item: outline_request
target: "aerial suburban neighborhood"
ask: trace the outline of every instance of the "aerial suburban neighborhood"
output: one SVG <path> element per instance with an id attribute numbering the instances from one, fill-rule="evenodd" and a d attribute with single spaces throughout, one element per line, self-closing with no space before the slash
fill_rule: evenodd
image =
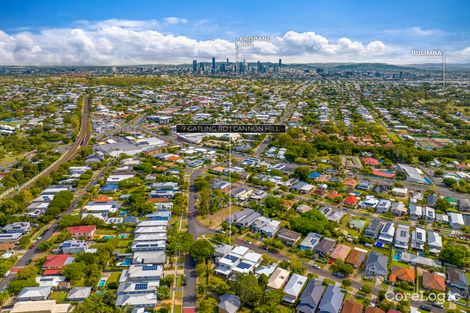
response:
<path id="1" fill-rule="evenodd" d="M 233 46 L 230 41 L 210 37 L 222 27 L 213 25 L 214 21 L 170 17 L 149 20 L 111 19 L 100 21 L 82 12 L 85 6 L 112 13 L 126 1 L 116 1 L 116 7 L 78 3 L 70 29 L 60 25 L 42 27 L 36 32 L 13 21 L 16 10 L 43 12 L 28 2 L 28 9 L 1 4 L 13 17 L 0 24 L 0 313 L 145 313 L 252 313 L 470 313 L 470 64 L 452 57 L 466 57 L 470 47 L 448 54 L 449 63 L 411 59 L 397 60 L 398 46 L 375 41 L 365 44 L 345 38 L 330 40 L 312 32 L 301 33 L 271 29 L 272 37 L 240 35 Z M 404 28 L 418 37 L 451 36 L 456 43 L 460 33 L 414 27 Z M 55 8 L 59 2 L 44 0 L 60 21 L 69 19 L 68 1 L 63 1 L 64 11 Z M 376 32 L 395 39 L 404 36 L 402 30 L 391 27 Z M 304 3 L 295 9 L 301 23 L 301 8 L 314 5 Z M 364 54 L 360 63 L 354 57 L 358 51 Z M 198 39 L 183 36 L 189 29 Z M 394 59 L 374 59 L 375 53 Z M 120 38 L 116 47 L 111 44 L 112 38 Z M 236 34 L 224 27 L 225 36 Z M 215 12 L 201 3 L 207 14 Z M 367 19 L 381 19 L 371 12 Z M 227 25 L 242 25 L 229 19 Z"/>

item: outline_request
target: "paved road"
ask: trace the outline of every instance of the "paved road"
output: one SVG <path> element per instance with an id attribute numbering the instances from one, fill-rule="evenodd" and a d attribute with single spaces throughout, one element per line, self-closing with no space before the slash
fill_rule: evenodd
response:
<path id="1" fill-rule="evenodd" d="M 189 187 L 188 209 L 187 228 L 188 232 L 196 239 L 204 234 L 213 233 L 215 232 L 199 224 L 196 219 L 197 214 L 196 205 L 196 190 L 194 186 L 194 181 L 200 176 L 204 174 L 205 168 L 192 171 L 187 171 L 191 173 Z M 184 273 L 186 277 L 186 286 L 184 286 L 183 295 L 183 307 L 197 307 L 197 301 L 196 289 L 197 285 L 197 276 L 195 268 L 196 264 L 188 254 L 185 258 L 185 262 Z"/>

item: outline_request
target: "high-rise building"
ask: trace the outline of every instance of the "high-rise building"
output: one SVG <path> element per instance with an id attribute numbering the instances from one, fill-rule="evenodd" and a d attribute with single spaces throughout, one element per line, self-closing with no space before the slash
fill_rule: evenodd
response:
<path id="1" fill-rule="evenodd" d="M 197 60 L 193 60 L 192 66 L 192 70 L 193 72 L 197 72 Z"/>
<path id="2" fill-rule="evenodd" d="M 282 59 L 279 59 L 278 65 L 279 67 L 279 73 L 281 71 Z"/>
<path id="3" fill-rule="evenodd" d="M 212 57 L 212 65 L 211 69 L 212 73 L 215 73 L 216 68 L 216 64 L 215 57 Z"/>
<path id="4" fill-rule="evenodd" d="M 262 66 L 260 61 L 257 61 L 257 72 L 260 73 L 261 73 L 262 69 Z"/>

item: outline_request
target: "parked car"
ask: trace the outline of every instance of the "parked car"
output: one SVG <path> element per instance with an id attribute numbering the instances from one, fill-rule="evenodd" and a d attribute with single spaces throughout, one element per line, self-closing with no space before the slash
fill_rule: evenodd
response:
<path id="1" fill-rule="evenodd" d="M 431 307 L 425 305 L 421 305 L 419 308 L 419 309 L 429 312 L 431 312 L 432 308 L 431 310 Z"/>

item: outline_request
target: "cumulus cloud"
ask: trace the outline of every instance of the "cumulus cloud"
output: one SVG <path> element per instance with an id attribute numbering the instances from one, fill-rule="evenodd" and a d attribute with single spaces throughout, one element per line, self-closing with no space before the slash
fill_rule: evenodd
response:
<path id="1" fill-rule="evenodd" d="M 173 25 L 189 23 L 186 19 L 171 17 L 161 20 L 152 20 L 142 21 L 111 19 L 97 22 L 85 21 L 77 21 L 71 28 L 54 28 L 42 30 L 37 32 L 23 31 L 9 34 L 0 30 L 0 65 L 119 65 L 189 63 L 192 59 L 207 60 L 214 56 L 219 59 L 235 58 L 235 45 L 233 41 L 217 38 L 206 40 L 201 40 L 181 35 L 172 35 L 170 31 L 162 32 L 163 25 Z M 256 42 L 253 47 L 239 49 L 240 58 L 249 61 L 275 61 L 279 58 L 283 58 L 285 62 L 377 62 L 399 63 L 403 60 L 399 54 L 401 50 L 378 40 L 367 42 L 356 41 L 349 38 L 343 38 L 332 40 L 313 32 L 302 32 L 288 31 L 283 34 L 271 36 L 269 41 Z M 469 58 L 467 51 L 461 53 L 462 57 Z M 404 53 L 409 54 L 409 49 Z"/>

